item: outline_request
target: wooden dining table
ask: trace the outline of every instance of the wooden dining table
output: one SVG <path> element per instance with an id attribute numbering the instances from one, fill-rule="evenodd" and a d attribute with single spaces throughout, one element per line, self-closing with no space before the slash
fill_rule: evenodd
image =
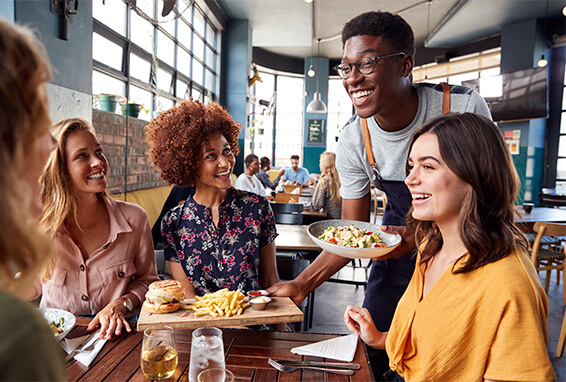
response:
<path id="1" fill-rule="evenodd" d="M 365 382 L 374 380 L 369 364 L 368 356 L 362 343 L 359 339 L 353 361 L 362 367 L 350 376 L 340 375 L 317 371 L 298 369 L 289 373 L 279 372 L 268 364 L 268 359 L 281 360 L 293 360 L 341 362 L 317 357 L 295 355 L 290 352 L 291 348 L 337 337 L 337 335 L 296 332 L 283 332 L 222 328 L 226 367 L 235 375 L 235 381 L 277 381 L 281 382 L 292 381 L 324 381 Z M 88 367 L 73 359 L 67 363 L 68 381 L 148 381 L 141 371 L 140 362 L 143 334 L 134 330 L 130 333 L 125 333 L 105 343 L 104 347 Z M 188 381 L 188 376 L 192 330 L 175 330 L 175 341 L 180 360 L 175 372 L 167 381 Z M 75 332 L 83 333 L 88 320 L 79 318 L 77 327 L 71 331 L 70 336 Z"/>
<path id="2" fill-rule="evenodd" d="M 295 225 L 277 224 L 276 227 L 278 234 L 277 238 L 275 239 L 276 249 L 279 250 L 302 251 L 319 251 L 322 249 L 316 244 L 315 244 L 307 233 L 308 225 Z"/>

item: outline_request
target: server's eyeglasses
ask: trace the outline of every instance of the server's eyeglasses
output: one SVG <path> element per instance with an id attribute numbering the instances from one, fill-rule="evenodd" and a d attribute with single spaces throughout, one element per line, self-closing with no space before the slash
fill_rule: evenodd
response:
<path id="1" fill-rule="evenodd" d="M 387 55 L 363 57 L 359 59 L 352 63 L 342 63 L 337 65 L 333 68 L 338 74 L 341 78 L 346 79 L 350 76 L 354 66 L 362 75 L 368 75 L 372 73 L 375 69 L 378 60 L 383 58 L 401 55 L 405 56 L 407 54 L 403 52 L 396 52 L 398 53 L 387 54 Z"/>

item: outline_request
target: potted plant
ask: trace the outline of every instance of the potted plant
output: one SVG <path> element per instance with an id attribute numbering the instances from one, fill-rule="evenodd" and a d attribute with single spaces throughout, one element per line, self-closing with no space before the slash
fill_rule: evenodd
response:
<path id="1" fill-rule="evenodd" d="M 139 104 L 132 101 L 128 101 L 126 98 L 125 101 L 120 104 L 121 106 L 121 110 L 123 115 L 130 116 L 136 118 L 137 118 L 141 110 L 144 110 L 147 114 L 148 110 L 144 108 L 143 104 Z"/>
<path id="2" fill-rule="evenodd" d="M 98 104 L 98 108 L 101 110 L 111 112 L 115 112 L 116 110 L 116 106 L 120 99 L 120 97 L 116 95 L 103 93 L 104 94 L 99 94 L 95 96 L 95 100 L 96 100 Z"/>

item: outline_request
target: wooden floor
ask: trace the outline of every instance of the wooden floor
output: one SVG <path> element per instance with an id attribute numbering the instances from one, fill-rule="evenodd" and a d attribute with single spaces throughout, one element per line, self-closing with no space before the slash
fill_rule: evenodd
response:
<path id="1" fill-rule="evenodd" d="M 352 285 L 338 284 L 326 282 L 316 289 L 313 326 L 308 332 L 344 334 L 349 332 L 343 322 L 343 315 L 345 308 L 349 305 L 361 306 L 364 298 L 364 288 Z M 549 306 L 548 328 L 549 332 L 549 343 L 548 352 L 559 381 L 566 381 L 566 354 L 559 358 L 555 358 L 557 343 L 565 310 L 563 300 L 562 284 L 556 285 L 556 272 L 553 272 L 552 280 L 548 294 Z M 353 273 L 357 279 L 364 277 L 363 269 L 358 268 L 354 270 L 349 265 L 340 272 L 339 276 L 343 278 L 352 277 Z M 544 283 L 544 272 L 541 272 L 541 283 Z"/>

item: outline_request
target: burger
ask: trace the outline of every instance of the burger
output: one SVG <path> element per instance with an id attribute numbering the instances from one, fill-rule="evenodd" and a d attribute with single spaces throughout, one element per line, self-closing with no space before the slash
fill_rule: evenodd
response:
<path id="1" fill-rule="evenodd" d="M 148 312 L 155 313 L 164 313 L 173 312 L 179 309 L 183 301 L 184 301 L 185 289 L 182 283 L 176 280 L 162 280 L 151 283 L 145 296 L 145 300 L 143 304 L 143 309 Z"/>

